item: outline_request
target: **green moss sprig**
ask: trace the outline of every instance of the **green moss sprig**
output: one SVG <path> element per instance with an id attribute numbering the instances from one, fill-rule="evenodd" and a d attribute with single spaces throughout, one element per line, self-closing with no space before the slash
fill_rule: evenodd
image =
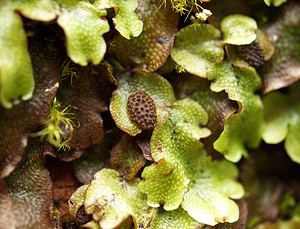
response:
<path id="1" fill-rule="evenodd" d="M 67 60 L 64 61 L 61 67 L 61 76 L 62 80 L 64 80 L 68 78 L 70 78 L 71 82 L 72 85 L 74 79 L 78 76 L 78 72 L 77 72 L 78 70 L 76 66 L 72 62 L 72 61 L 67 59 Z"/>
<path id="2" fill-rule="evenodd" d="M 54 146 L 58 148 L 58 150 L 64 151 L 70 148 L 68 144 L 69 139 L 64 139 L 65 132 L 66 133 L 70 133 L 72 132 L 74 128 L 73 129 L 74 124 L 71 118 L 74 114 L 67 112 L 69 106 L 66 107 L 62 109 L 61 106 L 60 102 L 55 98 L 54 99 L 48 117 L 48 119 L 44 121 L 43 125 L 43 129 L 31 135 L 34 137 L 41 137 L 41 139 L 45 140 Z"/>
<path id="3" fill-rule="evenodd" d="M 175 11 L 180 13 L 181 14 L 185 14 L 183 13 L 190 12 L 194 7 L 197 8 L 201 8 L 197 0 L 171 0 L 172 7 Z M 165 1 L 167 0 L 163 0 Z"/>

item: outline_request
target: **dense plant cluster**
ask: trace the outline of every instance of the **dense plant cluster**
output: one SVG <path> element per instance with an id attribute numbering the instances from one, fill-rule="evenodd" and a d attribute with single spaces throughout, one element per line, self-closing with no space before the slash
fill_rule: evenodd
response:
<path id="1" fill-rule="evenodd" d="M 300 228 L 299 163 L 300 159 L 300 78 L 300 4 L 295 0 L 223 0 L 14 0 L 1 0 L 0 8 L 0 228 L 124 228 L 178 229 L 199 228 L 255 228 L 259 229 L 286 228 Z"/>

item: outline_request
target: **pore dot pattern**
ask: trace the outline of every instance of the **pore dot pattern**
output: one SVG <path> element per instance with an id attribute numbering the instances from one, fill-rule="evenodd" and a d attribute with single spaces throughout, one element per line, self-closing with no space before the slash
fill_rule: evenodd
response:
<path id="1" fill-rule="evenodd" d="M 132 121 L 134 121 L 140 128 L 144 130 L 147 129 L 153 129 L 156 123 L 156 107 L 154 102 L 152 98 L 146 93 L 142 91 L 136 91 L 131 95 L 129 96 L 127 104 L 127 109 L 130 117 Z"/>

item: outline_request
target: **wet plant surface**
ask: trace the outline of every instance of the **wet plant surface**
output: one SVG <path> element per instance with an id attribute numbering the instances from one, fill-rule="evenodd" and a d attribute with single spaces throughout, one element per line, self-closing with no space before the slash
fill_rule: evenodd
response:
<path id="1" fill-rule="evenodd" d="M 1 0 L 0 8 L 0 229 L 70 228 L 171 229 L 205 228 L 260 229 L 300 229 L 300 83 L 300 3 L 295 0 L 223 0 L 27 0 Z"/>

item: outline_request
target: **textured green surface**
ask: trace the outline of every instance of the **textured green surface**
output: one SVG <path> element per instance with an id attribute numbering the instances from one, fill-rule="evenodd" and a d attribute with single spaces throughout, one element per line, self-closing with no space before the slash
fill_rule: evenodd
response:
<path id="1" fill-rule="evenodd" d="M 54 226 L 52 216 L 53 208 L 52 183 L 48 169 L 46 167 L 45 160 L 42 154 L 43 150 L 38 141 L 31 141 L 28 145 L 25 156 L 14 171 L 9 176 L 5 178 L 12 203 L 15 224 L 15 228 L 53 228 Z"/>
<path id="2" fill-rule="evenodd" d="M 221 22 L 220 26 L 223 33 L 224 39 L 225 42 L 229 44 L 238 45 L 244 45 L 252 43 L 256 38 L 256 36 L 257 24 L 255 20 L 249 17 L 244 15 L 240 15 L 236 14 L 237 15 L 230 15 L 225 17 Z"/>
<path id="3" fill-rule="evenodd" d="M 100 17 L 106 15 L 101 11 L 97 10 L 97 8 L 85 1 L 78 1 L 74 0 L 70 1 L 64 1 L 60 0 L 59 2 L 62 6 L 61 13 L 59 17 L 57 22 L 63 29 L 66 35 L 67 43 L 67 48 L 68 54 L 72 61 L 78 64 L 85 66 L 90 62 L 94 64 L 99 64 L 103 57 L 106 51 L 106 45 L 104 40 L 102 37 L 103 34 L 109 31 L 109 26 L 107 21 Z"/>
<path id="4" fill-rule="evenodd" d="M 285 147 L 290 158 L 295 162 L 300 163 L 300 145 L 299 141 L 300 133 L 300 118 L 299 87 L 299 83 L 298 85 L 293 86 L 291 92 L 286 95 L 279 92 L 273 92 L 267 95 L 263 100 L 264 104 L 265 128 L 264 127 L 263 137 L 264 141 L 270 144 L 276 144 L 281 142 L 285 139 Z"/>
<path id="5" fill-rule="evenodd" d="M 87 187 L 88 189 L 88 185 L 84 185 L 80 187 L 72 194 L 72 195 L 69 200 L 69 211 L 72 216 L 76 217 L 76 214 L 80 207 L 84 205 L 84 203 Z"/>
<path id="6" fill-rule="evenodd" d="M 124 131 L 130 135 L 134 136 L 143 131 L 131 120 L 127 111 L 127 101 L 129 96 L 136 91 L 139 90 L 146 92 L 153 99 L 156 106 L 158 121 L 163 117 L 168 105 L 172 104 L 175 99 L 174 93 L 172 88 L 168 81 L 159 75 L 155 73 L 140 73 L 126 80 L 125 77 L 119 82 L 119 85 L 116 91 L 114 91 L 111 101 L 110 110 L 112 117 L 119 128 Z"/>
<path id="7" fill-rule="evenodd" d="M 232 164 L 227 161 L 211 161 L 211 159 L 202 152 L 202 155 L 194 159 L 197 166 L 192 169 L 193 174 L 190 175 L 192 179 L 189 191 L 185 194 L 182 206 L 188 213 L 191 216 L 199 222 L 210 225 L 214 225 L 221 223 L 229 222 L 231 223 L 237 221 L 239 217 L 239 209 L 235 202 L 230 199 L 238 199 L 242 197 L 244 193 L 242 186 L 234 180 L 237 178 L 238 172 L 237 168 Z"/>
<path id="8" fill-rule="evenodd" d="M 207 24 L 192 24 L 180 30 L 176 35 L 173 48 L 171 54 L 173 60 L 187 71 L 198 76 L 206 78 L 209 71 L 211 71 L 215 63 L 219 63 L 224 59 L 223 43 L 220 39 L 221 35 L 219 31 L 211 25 Z"/>
<path id="9" fill-rule="evenodd" d="M 165 211 L 161 209 L 159 209 L 157 214 L 154 219 L 151 225 L 151 228 L 156 229 L 172 229 L 176 228 L 193 229 L 200 227 L 199 223 L 198 223 L 192 218 L 181 208 L 178 209 L 173 211 Z"/>
<path id="10" fill-rule="evenodd" d="M 120 35 L 114 37 L 110 43 L 110 47 L 109 51 L 113 56 L 117 60 L 125 67 L 137 71 L 153 72 L 163 65 L 170 53 L 173 44 L 173 40 L 178 28 L 179 15 L 174 12 L 169 6 L 162 6 L 162 2 L 158 0 L 140 0 L 136 12 L 138 16 L 143 22 L 143 32 L 137 37 L 132 38 L 129 40 Z M 115 19 L 116 22 L 118 14 Z M 119 2 L 125 2 L 124 0 Z M 134 26 L 138 28 L 136 24 Z M 131 1 L 126 1 L 126 3 Z"/>
<path id="11" fill-rule="evenodd" d="M 137 187 L 136 182 L 128 183 L 121 179 L 116 171 L 109 169 L 103 169 L 95 174 L 94 179 L 88 187 L 86 191 L 86 195 L 84 204 L 86 212 L 89 214 L 93 214 L 93 219 L 100 222 L 99 223 L 102 228 L 113 228 L 117 226 L 130 216 L 132 217 L 136 227 L 140 225 L 147 225 L 152 218 L 155 212 L 155 210 L 147 206 L 145 196 L 139 192 Z"/>
<path id="12" fill-rule="evenodd" d="M 113 21 L 114 21 L 116 30 L 118 30 L 122 36 L 128 39 L 139 36 L 142 31 L 143 27 L 143 23 L 138 17 L 135 11 L 138 5 L 138 1 L 137 0 L 133 0 L 127 1 L 119 0 L 115 3 L 119 6 L 119 11 Z"/>
<path id="13" fill-rule="evenodd" d="M 291 162 L 278 159 L 280 166 L 273 174 L 273 159 L 266 168 L 259 158 L 261 152 L 273 153 L 274 161 L 282 144 L 272 148 L 264 144 L 257 150 L 262 137 L 267 144 L 277 144 L 283 141 L 286 150 L 293 161 L 300 163 L 299 85 L 293 85 L 279 92 L 271 93 L 264 97 L 264 93 L 291 85 L 300 78 L 299 6 L 295 0 L 279 9 L 267 9 L 263 1 L 241 4 L 237 1 L 230 7 L 225 3 L 199 1 L 199 9 L 194 0 L 185 1 L 188 6 L 196 6 L 187 15 L 187 19 L 191 16 L 192 24 L 176 13 L 177 7 L 174 1 L 141 0 L 0 0 L 0 104 L 0 112 L 3 123 L 0 127 L 3 156 L 0 164 L 5 166 L 4 176 L 8 186 L 0 180 L 0 206 L 8 198 L 8 213 L 13 208 L 18 228 L 53 227 L 52 223 L 63 224 L 52 217 L 53 203 L 60 209 L 61 196 L 66 195 L 78 187 L 79 183 L 86 184 L 78 189 L 70 198 L 70 211 L 78 227 L 85 210 L 92 218 L 83 228 L 169 228 L 232 227 L 245 226 L 247 217 L 251 217 L 251 200 L 233 201 L 243 197 L 244 189 L 236 179 L 244 174 L 244 168 L 250 166 L 245 159 L 235 166 L 232 162 L 237 162 L 251 150 L 254 156 L 250 173 L 268 176 L 262 182 L 273 183 L 272 176 L 284 173 L 284 184 L 278 184 L 279 189 L 270 187 L 268 196 L 251 180 L 247 192 L 258 190 L 255 212 L 277 215 L 268 220 L 275 224 L 259 225 L 263 228 L 297 228 L 299 220 L 287 222 L 276 221 L 278 217 L 286 218 L 292 215 L 282 211 L 279 201 L 286 188 L 297 189 L 297 182 L 289 172 L 295 172 Z M 59 187 L 54 169 L 58 161 L 51 159 L 47 166 L 54 182 L 54 188 L 44 162 L 44 152 L 37 151 L 31 152 L 31 139 L 24 159 L 22 154 L 33 131 L 38 131 L 49 110 L 45 108 L 55 95 L 62 96 L 61 102 L 67 107 L 71 98 L 88 106 L 74 106 L 74 110 L 88 112 L 90 120 L 85 119 L 73 128 L 91 127 L 100 119 L 99 126 L 103 127 L 101 113 L 110 104 L 110 114 L 104 113 L 105 142 L 94 141 L 91 132 L 97 132 L 97 128 L 88 128 L 77 136 L 78 142 L 88 138 L 86 147 L 72 147 L 71 156 L 78 157 L 85 151 L 82 158 L 67 170 L 76 176 L 67 187 Z M 264 52 L 264 67 L 255 69 L 239 59 L 239 47 L 233 45 L 250 45 L 253 41 L 260 43 Z M 155 119 L 149 128 L 141 128 L 138 121 L 144 119 L 144 113 L 134 120 L 134 109 L 128 109 L 128 98 L 137 92 L 150 99 L 138 105 Z M 271 44 L 266 50 L 259 37 L 255 20 L 249 17 L 232 13 L 251 15 L 262 25 L 276 47 L 276 54 Z M 50 59 L 44 58 L 48 47 L 45 42 L 36 52 L 33 46 L 45 37 L 61 52 L 57 55 L 50 51 Z M 212 4 L 217 4 L 222 13 L 215 11 L 207 21 L 196 23 L 208 10 Z M 163 76 L 154 73 L 168 58 L 171 66 L 160 71 Z M 31 100 L 22 103 L 9 110 L 13 105 L 31 97 L 34 87 L 33 74 L 37 85 Z M 278 6 L 287 0 L 264 0 L 269 5 Z M 74 82 L 89 83 L 87 79 L 96 79 L 89 85 L 76 88 Z M 104 59 L 111 68 L 105 70 L 98 64 Z M 78 69 L 89 70 L 86 79 L 80 76 Z M 55 216 L 68 214 L 66 210 L 55 209 Z M 78 91 L 78 96 L 69 96 L 68 87 Z M 107 141 L 107 133 L 118 132 Z M 99 97 L 93 97 L 93 88 L 99 93 Z M 69 179 L 58 171 L 58 178 Z M 261 89 L 261 81 L 257 72 L 261 74 L 264 84 Z M 40 73 L 43 79 L 47 84 L 39 83 Z M 68 132 L 66 125 L 58 124 L 61 128 Z M 109 42 L 109 48 L 107 52 L 105 40 Z M 69 75 L 77 80 L 69 82 Z M 59 58 L 67 59 L 63 65 Z M 69 158 L 62 153 L 59 158 Z M 153 109 L 148 113 L 147 104 Z M 189 77 L 195 80 L 185 83 Z M 82 215 L 76 215 L 79 207 Z M 115 24 L 108 34 L 109 26 Z M 57 59 L 54 66 L 51 59 Z M 110 82 L 105 78 L 109 74 Z M 236 169 L 241 167 L 241 174 Z"/>
<path id="14" fill-rule="evenodd" d="M 198 222 L 213 225 L 222 222 L 233 222 L 237 220 L 239 211 L 237 205 L 228 197 L 235 198 L 240 198 L 243 194 L 243 190 L 240 184 L 233 180 L 237 177 L 237 171 L 235 167 L 228 162 L 222 161 L 212 161 L 207 155 L 199 139 L 208 135 L 209 131 L 204 128 L 200 128 L 199 124 L 205 125 L 207 121 L 207 115 L 203 108 L 196 102 L 188 99 L 178 101 L 174 104 L 169 117 L 159 126 L 155 128 L 151 140 L 151 155 L 156 163 L 146 168 L 142 174 L 143 180 L 139 185 L 140 191 L 147 193 L 148 203 L 152 206 L 156 206 L 163 204 L 166 210 L 176 209 L 181 203 L 184 210 Z M 163 174 L 165 174 L 164 179 L 156 179 Z M 187 186 L 189 190 L 182 195 Z M 224 173 L 225 169 L 228 172 Z M 170 190 L 177 190 L 175 192 Z"/>
<path id="15" fill-rule="evenodd" d="M 237 112 L 237 106 L 236 102 L 230 100 L 227 95 L 224 91 L 220 92 L 213 92 L 210 88 L 211 82 L 205 79 L 188 75 L 184 75 L 184 80 L 181 79 L 175 82 L 175 89 L 176 95 L 180 98 L 184 98 L 188 97 L 198 102 L 205 109 L 208 114 L 208 119 L 207 128 L 213 133 L 207 138 L 202 140 L 205 145 L 207 150 L 213 151 L 213 143 L 219 136 L 223 130 L 224 124 L 229 117 L 234 113 Z"/>
<path id="16" fill-rule="evenodd" d="M 189 157 L 194 154 L 189 154 L 189 150 L 194 151 L 193 146 L 201 146 L 201 144 L 197 141 L 201 138 L 208 136 L 210 134 L 209 130 L 205 128 L 201 128 L 200 125 L 206 125 L 208 118 L 206 111 L 196 102 L 190 99 L 183 99 L 185 100 L 180 100 L 173 104 L 173 108 L 170 113 L 170 116 L 166 118 L 162 124 L 155 128 L 151 138 L 151 154 L 154 160 L 157 161 L 164 159 L 170 161 L 185 160 L 189 160 Z"/>
<path id="17" fill-rule="evenodd" d="M 131 0 L 127 1 L 119 0 L 97 0 L 95 3 L 96 7 L 100 9 L 109 8 L 114 8 L 116 15 L 113 19 L 114 24 L 116 29 L 121 35 L 127 39 L 130 39 L 131 37 L 135 37 L 139 36 L 142 31 L 143 27 L 143 23 L 139 18 L 135 12 L 136 9 L 138 5 L 138 0 Z"/>
<path id="18" fill-rule="evenodd" d="M 185 171 L 184 163 L 188 163 L 189 157 L 189 151 L 191 151 L 193 146 L 191 139 L 199 139 L 208 135 L 209 131 L 206 129 L 200 129 L 197 125 L 207 123 L 207 115 L 203 108 L 194 101 L 187 99 L 175 103 L 171 112 L 171 116 L 166 118 L 166 120 L 154 130 L 151 140 L 151 157 L 159 163 L 146 167 L 141 176 L 146 179 L 139 185 L 140 190 L 148 195 L 148 204 L 154 207 L 158 207 L 162 201 L 166 210 L 174 210 L 180 205 L 183 199 L 183 195 L 188 189 L 189 180 Z"/>
<path id="19" fill-rule="evenodd" d="M 31 19 L 33 20 L 46 21 L 44 22 L 50 21 L 55 19 L 59 13 L 59 6 L 56 0 L 16 0 L 16 1 L 12 1 L 16 10 L 26 17 Z M 3 1 L 7 1 L 9 0 L 5 0 Z"/>
<path id="20" fill-rule="evenodd" d="M 184 193 L 188 191 L 188 185 L 190 181 L 185 175 L 184 171 L 182 170 L 180 166 L 177 167 L 175 163 L 170 163 L 164 160 L 160 160 L 157 164 L 153 164 L 145 168 L 142 174 L 143 178 L 146 180 L 139 185 L 139 189 L 144 193 L 148 194 L 147 202 L 149 206 L 154 207 L 159 207 L 161 203 L 164 205 L 164 209 L 168 211 L 172 210 L 177 209 L 182 202 Z"/>
<path id="21" fill-rule="evenodd" d="M 202 24 L 195 24 L 182 29 L 177 35 L 172 53 L 172 59 L 187 71 L 201 77 L 205 77 L 213 81 L 211 85 L 211 91 L 218 92 L 225 91 L 230 99 L 238 102 L 240 107 L 240 112 L 230 117 L 228 121 L 225 123 L 224 130 L 219 138 L 214 144 L 214 148 L 218 151 L 224 154 L 227 159 L 236 162 L 240 159 L 242 155 L 247 155 L 245 144 L 249 147 L 257 147 L 260 143 L 262 128 L 262 105 L 259 96 L 253 94 L 260 88 L 261 83 L 259 77 L 254 68 L 248 67 L 237 61 L 233 65 L 228 61 L 224 61 L 220 63 L 223 59 L 223 54 L 222 42 L 218 39 L 220 35 L 219 31 L 210 25 Z M 228 29 L 227 34 L 241 38 L 239 39 L 248 38 L 254 34 L 254 40 L 256 36 L 255 30 L 257 26 L 254 20 L 245 16 L 239 15 L 232 15 L 226 17 L 221 24 L 226 41 L 226 33 L 224 30 Z M 230 24 L 236 21 L 240 23 L 239 20 L 246 21 L 241 24 L 243 28 L 237 28 Z M 183 39 L 182 46 L 178 47 L 178 42 Z M 249 40 L 244 44 L 253 42 Z M 206 62 L 206 66 L 201 64 Z M 228 119 L 225 114 L 224 119 Z M 210 57 L 213 53 L 214 58 Z"/>
<path id="22" fill-rule="evenodd" d="M 242 155 L 246 156 L 248 154 L 245 145 L 249 147 L 254 148 L 259 145 L 261 137 L 263 125 L 263 118 L 262 103 L 259 96 L 253 93 L 260 88 L 260 79 L 254 68 L 240 65 L 239 67 L 230 65 L 231 64 L 225 62 L 216 67 L 209 78 L 214 80 L 210 88 L 217 93 L 223 90 L 227 93 L 229 98 L 238 102 L 240 107 L 240 112 L 231 116 L 225 124 L 224 130 L 218 139 L 214 144 L 214 148 L 225 155 L 228 160 L 236 162 L 240 159 Z"/>

